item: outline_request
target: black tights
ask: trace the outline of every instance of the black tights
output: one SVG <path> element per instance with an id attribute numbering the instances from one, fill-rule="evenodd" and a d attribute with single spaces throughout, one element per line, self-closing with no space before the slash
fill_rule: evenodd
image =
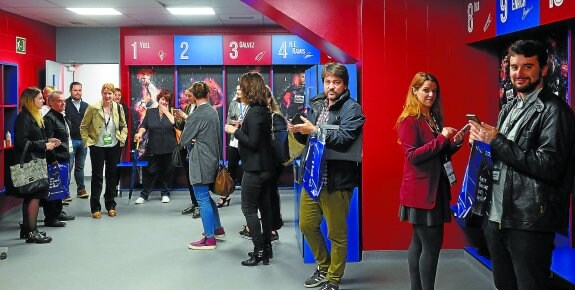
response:
<path id="1" fill-rule="evenodd" d="M 443 240 L 444 225 L 435 226 L 431 227 L 426 225 L 419 225 L 413 224 L 413 233 L 411 242 L 408 251 L 408 260 L 411 285 L 411 290 L 433 290 L 434 288 L 436 273 L 438 262 L 439 254 L 442 246 Z"/>
<path id="2" fill-rule="evenodd" d="M 199 206 L 196 198 L 194 193 L 193 186 L 192 186 L 189 174 L 189 161 L 187 157 L 187 150 L 188 149 L 184 148 L 180 151 L 181 161 L 182 159 L 183 163 L 185 170 L 185 174 L 187 183 L 189 190 L 191 201 L 194 206 L 197 207 Z"/>
<path id="3" fill-rule="evenodd" d="M 36 198 L 24 198 L 22 206 L 23 224 L 24 228 L 31 232 L 37 229 L 37 220 L 39 209 L 40 199 Z"/>

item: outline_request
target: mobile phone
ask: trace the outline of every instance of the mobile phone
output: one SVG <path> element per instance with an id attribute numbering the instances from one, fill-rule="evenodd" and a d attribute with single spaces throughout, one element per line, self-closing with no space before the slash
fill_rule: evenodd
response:
<path id="1" fill-rule="evenodd" d="M 481 124 L 481 121 L 479 120 L 475 114 L 466 114 L 466 116 L 468 119 L 473 121 L 479 124 Z"/>
<path id="2" fill-rule="evenodd" d="M 293 117 L 290 122 L 294 125 L 301 124 L 305 122 L 299 117 L 302 117 L 302 114 L 298 113 L 296 113 Z"/>
<path id="3" fill-rule="evenodd" d="M 463 127 L 458 131 L 465 132 L 469 129 L 471 125 L 468 123 Z"/>

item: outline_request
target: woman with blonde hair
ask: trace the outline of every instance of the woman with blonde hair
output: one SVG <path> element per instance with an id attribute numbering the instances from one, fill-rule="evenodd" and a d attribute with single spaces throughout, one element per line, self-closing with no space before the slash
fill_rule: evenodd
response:
<path id="1" fill-rule="evenodd" d="M 450 185 L 456 181 L 449 178 L 453 175 L 450 158 L 461 146 L 465 131 L 458 132 L 454 128 L 444 126 L 441 105 L 441 97 L 438 80 L 431 74 L 420 72 L 415 74 L 408 90 L 405 105 L 396 123 L 400 144 L 405 154 L 404 171 L 400 193 L 400 203 L 399 218 L 412 224 L 412 238 L 408 251 L 408 261 L 411 285 L 411 289 L 434 289 L 435 279 L 439 255 L 443 241 L 444 223 L 450 221 L 451 213 L 449 208 L 450 192 Z"/>
<path id="2" fill-rule="evenodd" d="M 32 161 L 32 154 L 35 158 L 46 159 L 46 151 L 50 151 L 61 144 L 57 138 L 46 139 L 44 122 L 40 111 L 44 101 L 40 89 L 33 87 L 28 87 L 21 93 L 20 100 L 21 110 L 16 119 L 14 127 L 14 134 L 15 138 L 14 147 L 14 157 L 13 164 L 19 163 L 22 157 L 25 163 Z M 49 243 L 53 239 L 44 233 L 37 230 L 37 222 L 40 200 L 48 195 L 48 188 L 36 192 L 20 193 L 16 190 L 11 188 L 8 192 L 12 193 L 16 196 L 24 199 L 22 206 L 23 222 L 20 234 L 20 238 L 26 238 L 26 243 Z M 25 156 L 23 156 L 26 145 L 28 148 Z M 11 183 L 11 179 L 8 179 L 9 186 L 14 187 Z"/>
<path id="3" fill-rule="evenodd" d="M 101 90 L 102 99 L 89 105 L 82 120 L 80 127 L 80 132 L 84 147 L 90 147 L 90 156 L 92 163 L 92 172 L 90 204 L 92 216 L 95 220 L 101 218 L 101 209 L 100 198 L 102 190 L 104 165 L 106 169 L 106 186 L 104 196 L 106 209 L 109 217 L 116 217 L 116 203 L 114 199 L 116 190 L 116 175 L 117 162 L 121 153 L 120 147 L 124 146 L 127 135 L 127 127 L 122 108 L 117 103 L 113 101 L 114 91 L 114 85 L 110 83 L 104 83 Z"/>

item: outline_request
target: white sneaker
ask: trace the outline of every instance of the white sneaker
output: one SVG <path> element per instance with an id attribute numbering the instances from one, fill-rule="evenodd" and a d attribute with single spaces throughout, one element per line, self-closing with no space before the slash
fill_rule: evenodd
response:
<path id="1" fill-rule="evenodd" d="M 145 200 L 141 197 L 138 197 L 138 199 L 136 199 L 135 204 L 143 204 Z"/>
<path id="2" fill-rule="evenodd" d="M 163 196 L 162 199 L 162 203 L 168 203 L 170 202 L 170 198 L 167 196 Z"/>

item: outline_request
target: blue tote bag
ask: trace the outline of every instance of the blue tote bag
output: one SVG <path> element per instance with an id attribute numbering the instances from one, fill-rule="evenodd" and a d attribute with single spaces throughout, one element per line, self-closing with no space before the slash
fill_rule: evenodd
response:
<path id="1" fill-rule="evenodd" d="M 69 162 L 62 162 L 56 163 L 48 164 L 48 179 L 49 183 L 48 194 L 47 200 L 60 200 L 66 198 L 69 194 L 68 178 L 68 174 Z"/>
<path id="2" fill-rule="evenodd" d="M 451 206 L 457 221 L 466 225 L 469 219 L 473 216 L 482 216 L 486 210 L 487 200 L 491 191 L 493 179 L 492 173 L 493 167 L 493 162 L 491 156 L 491 149 L 490 145 L 479 141 L 474 141 L 462 185 L 456 205 Z"/>
<path id="3" fill-rule="evenodd" d="M 318 201 L 321 190 L 323 183 L 322 172 L 321 168 L 322 162 L 322 158 L 325 146 L 325 142 L 312 135 L 309 142 L 309 151 L 308 149 L 305 165 L 303 176 L 303 186 L 310 196 L 314 201 Z"/>

